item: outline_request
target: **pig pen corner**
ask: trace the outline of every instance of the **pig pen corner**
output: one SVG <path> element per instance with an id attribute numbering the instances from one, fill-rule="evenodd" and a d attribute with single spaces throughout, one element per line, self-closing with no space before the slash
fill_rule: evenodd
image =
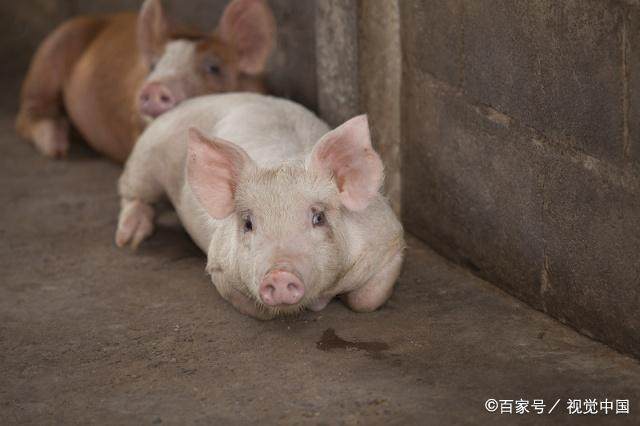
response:
<path id="1" fill-rule="evenodd" d="M 0 285 L 0 424 L 96 423 L 119 424 L 511 424 L 580 424 L 590 417 L 615 424 L 637 424 L 640 399 L 640 315 L 636 305 L 640 294 L 640 188 L 635 120 L 639 5 L 625 1 L 556 4 L 495 1 L 401 1 L 335 0 L 296 2 L 284 0 L 29 1 L 0 4 L 3 27 L 0 115 L 0 223 L 2 279 Z M 261 321 L 252 299 L 238 301 L 212 282 L 207 247 L 184 217 L 171 194 L 152 210 L 138 204 L 131 208 L 138 223 L 124 245 L 117 240 L 127 200 L 118 184 L 124 167 L 102 137 L 110 131 L 164 137 L 182 111 L 218 108 L 199 98 L 258 99 L 214 94 L 228 90 L 264 92 L 296 102 L 319 116 L 336 134 L 309 117 L 310 135 L 328 135 L 358 146 L 348 135 L 365 133 L 348 119 L 367 113 L 371 142 L 385 169 L 381 193 L 405 231 L 404 261 L 390 298 L 374 312 L 357 313 L 349 307 L 369 307 L 356 297 L 317 298 L 318 308 Z M 122 98 L 131 104 L 99 131 L 85 130 L 59 98 L 55 114 L 69 114 L 71 142 L 63 159 L 48 158 L 44 150 L 15 133 L 22 85 L 37 47 L 59 25 L 75 16 L 107 16 L 124 10 L 134 18 L 110 21 L 115 35 L 148 21 L 149 54 L 131 60 L 131 80 L 139 83 Z M 189 153 L 229 168 L 224 176 L 236 176 L 246 152 L 225 142 L 242 132 L 210 133 L 202 123 L 202 134 L 189 138 Z M 299 301 L 298 286 L 310 293 L 304 273 L 286 266 L 259 285 L 257 300 Z M 238 236 L 262 233 L 259 211 L 240 208 Z M 316 239 L 335 216 L 314 204 L 309 214 L 309 235 Z M 156 114 L 165 127 L 116 120 L 168 107 L 177 111 Z M 166 80 L 145 91 L 152 79 L 165 78 L 177 63 L 191 87 Z M 196 168 L 174 171 L 172 160 L 158 166 L 169 176 L 196 174 Z M 376 180 L 377 167 L 353 157 L 350 165 L 367 163 L 360 177 Z M 340 199 L 346 209 L 363 204 L 364 192 Z M 197 199 L 211 215 L 219 215 L 219 205 L 208 205 L 206 193 Z M 281 108 L 276 100 L 267 104 L 265 117 Z M 259 48 L 247 49 L 236 40 L 252 39 Z M 295 196 L 269 197 L 289 206 Z M 112 81 L 106 93 L 127 89 Z M 330 171 L 342 179 L 340 165 L 333 164 Z M 27 131 L 34 140 L 47 132 Z M 253 146 L 239 144 L 254 158 Z M 280 114 L 298 114 L 297 106 Z M 323 165 L 321 155 L 309 163 Z M 137 249 L 117 247 L 135 242 Z"/>

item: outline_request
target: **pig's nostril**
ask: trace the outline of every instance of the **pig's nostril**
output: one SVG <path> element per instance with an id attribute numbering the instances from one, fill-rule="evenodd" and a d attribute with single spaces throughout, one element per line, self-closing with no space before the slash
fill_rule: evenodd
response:
<path id="1" fill-rule="evenodd" d="M 171 99 L 170 98 L 169 96 L 165 95 L 161 95 L 160 100 L 165 103 L 169 103 Z"/>
<path id="2" fill-rule="evenodd" d="M 274 306 L 283 304 L 286 305 L 292 305 L 298 303 L 302 298 L 304 294 L 304 286 L 292 273 L 285 271 L 277 270 L 269 273 L 261 283 L 259 291 L 262 301 L 268 305 Z"/>
<path id="3" fill-rule="evenodd" d="M 144 102 L 148 102 L 149 100 L 149 95 L 145 93 L 141 96 L 141 100 Z"/>

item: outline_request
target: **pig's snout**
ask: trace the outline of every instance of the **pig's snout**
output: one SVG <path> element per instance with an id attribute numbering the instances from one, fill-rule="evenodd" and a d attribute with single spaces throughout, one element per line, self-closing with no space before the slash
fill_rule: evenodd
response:
<path id="1" fill-rule="evenodd" d="M 167 86 L 161 83 L 148 83 L 141 91 L 139 96 L 140 106 L 140 111 L 143 115 L 147 115 L 154 118 L 171 109 L 178 104 L 178 99 Z"/>
<path id="2" fill-rule="evenodd" d="M 282 304 L 290 305 L 298 303 L 303 297 L 305 290 L 302 281 L 294 274 L 290 272 L 282 270 L 273 270 L 266 275 L 260 284 L 259 291 L 260 297 L 264 303 L 270 306 L 274 306 Z"/>

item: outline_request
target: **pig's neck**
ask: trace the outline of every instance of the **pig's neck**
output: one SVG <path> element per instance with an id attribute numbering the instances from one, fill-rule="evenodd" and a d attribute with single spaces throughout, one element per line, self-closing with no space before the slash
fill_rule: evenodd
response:
<path id="1" fill-rule="evenodd" d="M 343 245 L 345 254 L 340 277 L 334 288 L 336 294 L 345 293 L 356 289 L 369 281 L 380 267 L 395 256 L 404 247 L 403 232 L 401 225 L 394 218 L 392 211 L 381 195 L 364 211 L 355 213 L 346 213 L 344 217 L 344 226 L 342 234 L 344 238 Z"/>
<path id="2" fill-rule="evenodd" d="M 181 196 L 182 200 L 178 203 L 174 203 L 176 210 L 181 221 L 187 232 L 202 251 L 207 253 L 211 244 L 215 231 L 221 227 L 221 221 L 217 221 L 211 218 L 194 196 L 189 185 L 185 183 Z"/>

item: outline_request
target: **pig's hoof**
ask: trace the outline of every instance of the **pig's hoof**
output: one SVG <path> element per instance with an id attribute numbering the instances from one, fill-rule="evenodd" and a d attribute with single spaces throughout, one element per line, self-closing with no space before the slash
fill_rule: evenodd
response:
<path id="1" fill-rule="evenodd" d="M 123 200 L 123 204 L 121 210 L 118 222 L 115 241 L 118 247 L 123 247 L 129 244 L 134 250 L 145 239 L 152 234 L 154 227 L 153 223 L 154 213 L 153 207 L 139 200 Z"/>
<path id="2" fill-rule="evenodd" d="M 39 122 L 35 125 L 32 132 L 33 142 L 38 151 L 47 157 L 56 158 L 61 158 L 66 156 L 68 152 L 70 143 L 68 135 L 69 131 L 69 127 L 67 121 L 62 119 L 47 119 Z"/>

